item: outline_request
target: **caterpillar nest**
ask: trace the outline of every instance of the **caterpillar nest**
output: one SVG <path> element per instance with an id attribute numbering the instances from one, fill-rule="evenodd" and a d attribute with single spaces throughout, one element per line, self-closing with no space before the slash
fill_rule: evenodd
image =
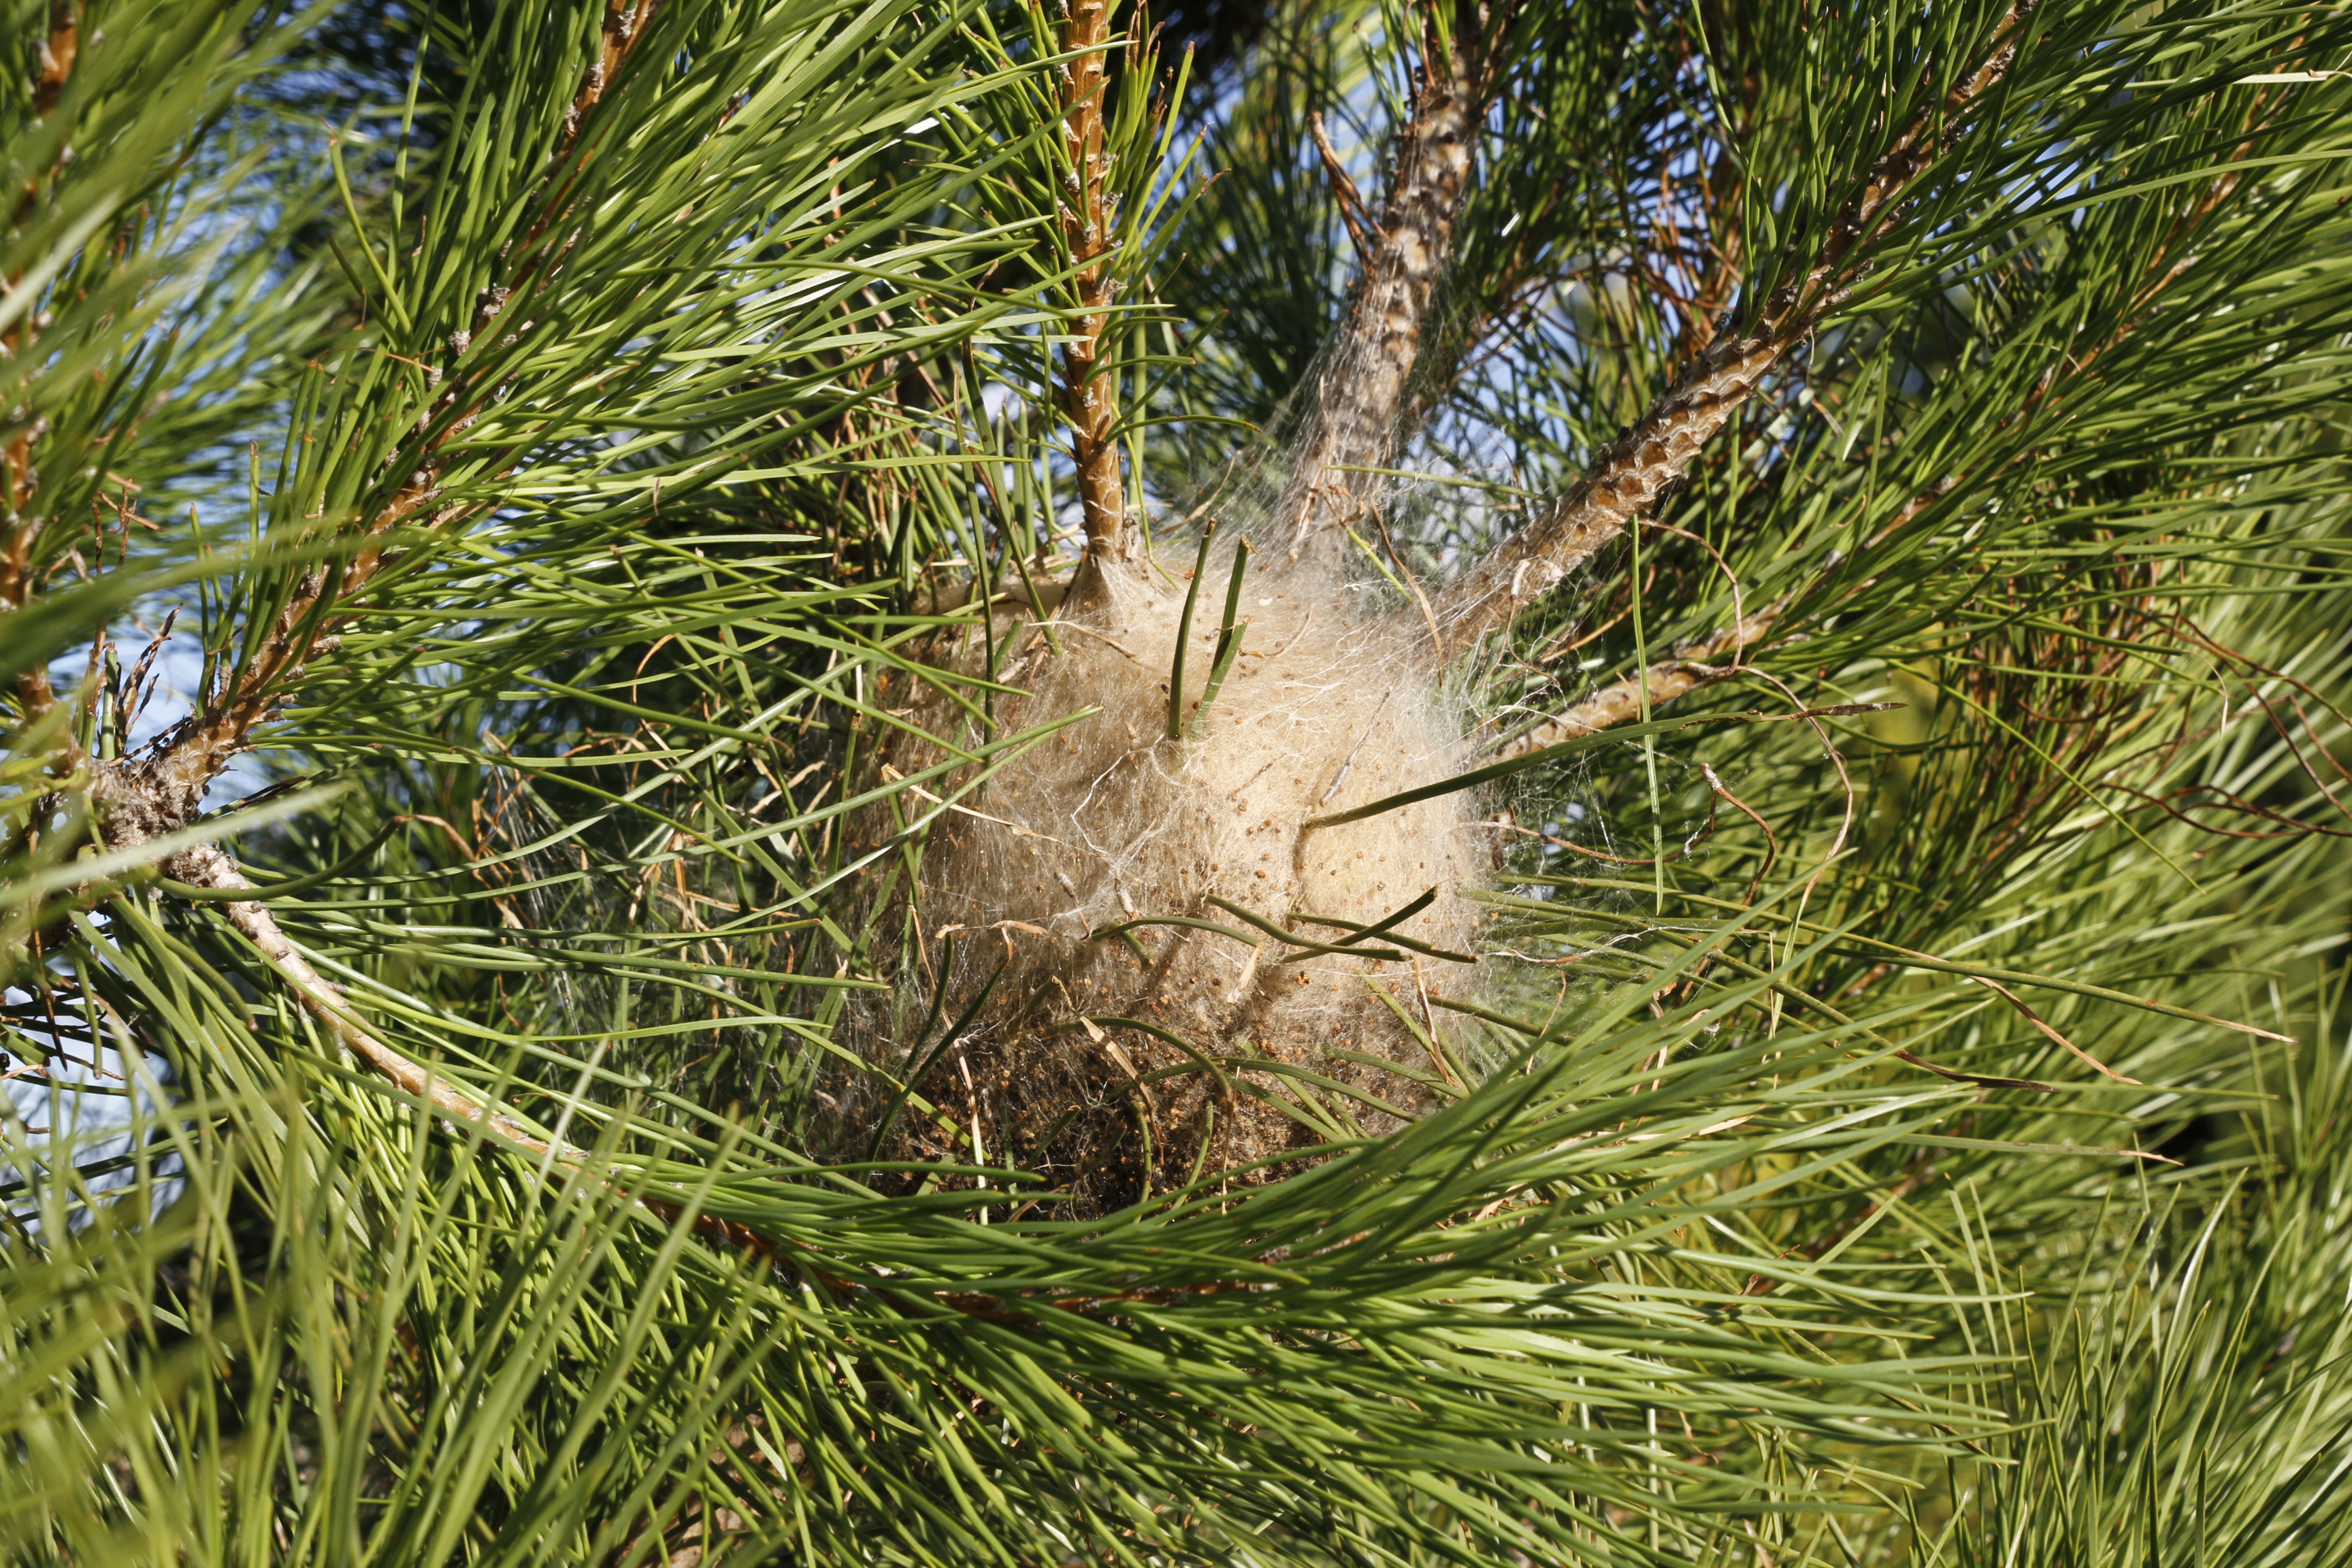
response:
<path id="1" fill-rule="evenodd" d="M 1096 609 L 1038 630 L 1025 619 L 998 622 L 1013 644 L 999 679 L 1029 695 L 998 702 L 1000 735 L 1093 707 L 958 800 L 959 772 L 931 784 L 932 796 L 957 800 L 927 830 L 913 889 L 914 947 L 894 997 L 853 1020 L 847 1037 L 892 1081 L 917 1078 L 895 1111 L 869 1094 L 858 1134 L 895 1159 L 972 1161 L 1032 1170 L 1097 1211 L 1211 1173 L 1253 1182 L 1278 1174 L 1315 1144 L 1389 1131 L 1423 1110 L 1455 1070 L 1430 1044 L 1432 1005 L 1469 988 L 1475 911 L 1463 897 L 1487 862 L 1468 792 L 1451 794 L 1341 826 L 1304 825 L 1460 773 L 1469 761 L 1462 730 L 1438 700 L 1422 632 L 1354 608 L 1363 595 L 1308 569 L 1244 584 L 1242 652 L 1202 715 L 1227 580 L 1213 570 L 1201 584 L 1187 641 L 1181 741 L 1166 738 L 1170 681 L 1185 597 L 1183 574 L 1113 564 Z M 910 718 L 933 735 L 974 743 L 953 705 L 932 694 Z M 884 761 L 902 775 L 938 764 L 948 753 L 903 737 Z M 1380 924 L 1425 893 L 1434 896 L 1391 929 L 1423 951 L 1360 930 Z M 966 647 L 940 662 L 977 669 L 980 656 Z M 896 830 L 877 822 L 857 836 L 872 842 Z"/>

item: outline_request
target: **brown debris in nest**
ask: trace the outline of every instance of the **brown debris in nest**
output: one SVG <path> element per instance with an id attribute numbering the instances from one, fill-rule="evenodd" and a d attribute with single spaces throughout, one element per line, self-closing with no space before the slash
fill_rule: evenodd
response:
<path id="1" fill-rule="evenodd" d="M 1260 1180 L 1300 1149 L 1392 1129 L 1426 1108 L 1450 1072 L 1425 1041 L 1432 998 L 1461 994 L 1470 981 L 1473 909 L 1462 896 L 1485 863 L 1466 792 L 1334 826 L 1307 823 L 1460 773 L 1468 752 L 1460 730 L 1436 700 L 1424 646 L 1388 621 L 1363 622 L 1329 581 L 1296 571 L 1243 594 L 1244 649 L 1203 719 L 1197 707 L 1217 632 L 1213 615 L 1192 622 L 1181 742 L 1166 739 L 1168 691 L 1183 595 L 1139 571 L 1118 571 L 1106 609 L 1022 645 L 1002 675 L 1031 694 L 999 707 L 1004 732 L 1093 706 L 1103 710 L 1050 735 L 934 821 L 922 848 L 915 909 L 924 970 L 847 1032 L 863 1056 L 895 1082 L 917 1075 L 904 1107 L 868 1089 L 839 1140 L 894 1159 L 945 1159 L 1024 1167 L 1100 1209 L 1222 1171 Z M 887 763 L 902 774 L 938 763 L 944 753 L 908 740 Z M 912 721 L 946 738 L 953 732 L 943 704 Z"/>

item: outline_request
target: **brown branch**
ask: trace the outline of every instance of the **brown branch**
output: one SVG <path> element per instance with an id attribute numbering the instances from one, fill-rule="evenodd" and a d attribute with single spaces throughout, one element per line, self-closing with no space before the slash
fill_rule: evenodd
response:
<path id="1" fill-rule="evenodd" d="M 1126 550 L 1126 473 L 1117 439 L 1118 372 L 1101 364 L 1102 341 L 1119 284 L 1111 264 L 1115 203 L 1107 189 L 1109 170 L 1103 145 L 1110 0 L 1070 0 L 1064 45 L 1078 57 L 1063 67 L 1065 149 L 1067 161 L 1058 204 L 1068 258 L 1077 268 L 1074 282 L 1080 314 L 1075 335 L 1063 348 L 1063 393 L 1087 543 L 1082 577 L 1097 582 L 1097 563 L 1123 556 Z"/>
<path id="2" fill-rule="evenodd" d="M 82 6 L 79 0 L 50 0 L 48 34 L 35 44 L 39 72 L 33 97 L 35 116 L 45 116 L 56 106 L 73 70 L 79 53 L 79 32 Z"/>
<path id="3" fill-rule="evenodd" d="M 478 295 L 473 323 L 454 332 L 448 341 L 452 361 L 462 360 L 474 341 L 484 336 L 518 291 L 544 266 L 560 259 L 569 244 L 556 247 L 552 257 L 535 248 L 546 231 L 569 206 L 579 168 L 560 184 L 552 184 L 572 153 L 590 113 L 602 100 L 624 64 L 645 36 L 663 0 L 607 0 L 598 52 L 583 73 L 582 85 L 566 109 L 563 132 L 549 159 L 542 183 L 553 185 L 518 247 L 524 258 L 516 273 L 505 282 L 488 285 Z M 461 383 L 453 379 L 451 386 L 420 420 L 420 426 L 448 409 L 459 394 Z M 472 422 L 469 415 L 456 428 Z"/>
<path id="4" fill-rule="evenodd" d="M 1426 39 L 1412 114 L 1396 137 L 1391 186 L 1343 321 L 1321 376 L 1308 438 L 1277 512 L 1278 526 L 1287 531 L 1292 561 L 1311 550 L 1337 555 L 1341 529 L 1365 508 L 1377 480 L 1345 470 L 1386 468 L 1395 456 L 1409 384 L 1439 285 L 1451 257 L 1454 229 L 1470 175 L 1476 128 L 1486 110 L 1487 46 L 1466 26 L 1456 32 L 1452 50 L 1440 50 L 1433 34 Z"/>
<path id="5" fill-rule="evenodd" d="M 1325 169 L 1327 179 L 1361 271 L 1369 271 L 1374 264 L 1370 218 L 1359 190 L 1327 132 L 1320 110 L 1309 112 L 1307 124 Z"/>
<path id="6" fill-rule="evenodd" d="M 1908 128 L 1871 167 L 1861 192 L 1840 215 L 1810 267 L 1766 300 L 1751 331 L 1718 337 L 1691 362 L 1630 431 L 1598 454 L 1577 483 L 1544 517 L 1486 558 L 1446 593 L 1444 608 L 1457 646 L 1471 643 L 1544 594 L 1653 507 L 1686 472 L 1705 445 L 1759 388 L 1769 372 L 1844 300 L 1865 262 L 1865 247 L 1900 221 L 1904 193 L 1958 140 L 1960 117 L 2007 75 L 2028 5 L 2018 0 L 1997 27 L 1990 54 L 1958 86 L 1916 115 Z"/>
<path id="7" fill-rule="evenodd" d="M 1493 753 L 1497 760 L 1507 760 L 1631 721 L 1640 716 L 1645 698 L 1650 709 L 1738 673 L 1737 655 L 1769 633 L 1781 606 L 1775 605 L 1746 617 L 1728 629 L 1678 646 L 1669 658 L 1654 663 L 1639 674 L 1603 687 L 1567 710 L 1497 747 Z M 1713 662 L 1729 654 L 1736 662 L 1727 666 Z"/>
<path id="8" fill-rule="evenodd" d="M 1600 689 L 1570 708 L 1498 746 L 1493 755 L 1502 761 L 1631 721 L 1640 716 L 1645 694 L 1650 709 L 1738 674 L 1744 650 L 1769 637 L 1792 600 L 1787 599 L 1740 618 L 1730 628 L 1678 645 L 1667 658 L 1652 664 L 1645 671 Z M 1910 499 L 1864 548 L 1873 550 L 1958 486 L 1959 479 L 1947 475 Z M 1743 811 L 1749 809 L 1727 794 L 1725 797 Z M 1716 663 L 1728 655 L 1732 661 L 1728 666 Z"/>
<path id="9" fill-rule="evenodd" d="M 437 495 L 429 463 L 368 523 L 352 557 L 338 569 L 314 568 L 278 613 L 267 637 L 229 684 L 180 727 L 154 757 L 121 759 L 105 766 L 91 785 L 92 805 L 112 840 L 128 832 L 134 844 L 172 832 L 195 818 L 205 790 L 246 744 L 252 731 L 316 659 L 336 650 L 336 633 L 355 616 L 338 608 L 352 602 L 383 566 L 389 535 Z M 446 512 L 434 520 L 437 525 L 454 514 Z"/>

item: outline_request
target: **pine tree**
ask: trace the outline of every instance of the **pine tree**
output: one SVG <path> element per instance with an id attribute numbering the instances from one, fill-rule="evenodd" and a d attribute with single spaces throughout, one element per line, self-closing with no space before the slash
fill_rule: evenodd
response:
<path id="1" fill-rule="evenodd" d="M 1869 7 L 1699 0 L 1186 6 L 1171 34 L 1109 1 L 538 0 L 434 7 L 8 0 L 1 42 L 0 959 L 11 1110 L 0 1125 L 0 1542 L 40 1563 L 2292 1563 L 2352 1562 L 2352 1383 L 2344 1314 L 2352 654 L 2340 426 L 2352 365 L 2352 17 L 2336 6 L 1996 0 Z"/>

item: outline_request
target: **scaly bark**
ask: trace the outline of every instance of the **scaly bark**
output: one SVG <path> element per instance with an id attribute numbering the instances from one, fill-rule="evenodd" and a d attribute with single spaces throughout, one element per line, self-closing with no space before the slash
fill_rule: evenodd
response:
<path id="1" fill-rule="evenodd" d="M 1837 219 L 1811 265 L 1768 298 L 1748 332 L 1719 336 L 1691 362 L 1630 431 L 1599 453 L 1577 483 L 1543 518 L 1496 551 L 1446 591 L 1439 613 L 1456 646 L 1468 645 L 1542 595 L 1648 511 L 1686 472 L 1706 443 L 1755 394 L 1779 362 L 1842 303 L 1867 262 L 1866 246 L 1898 223 L 1906 191 L 1955 142 L 1967 115 L 2008 73 L 2029 7 L 2020 0 L 1998 26 L 1986 58 L 1944 98 L 1918 113 L 1895 144 L 1874 163 L 1860 193 Z"/>
<path id="2" fill-rule="evenodd" d="M 1079 311 L 1075 335 L 1063 348 L 1063 396 L 1082 510 L 1087 557 L 1080 575 L 1094 580 L 1097 563 L 1126 554 L 1126 475 L 1117 439 L 1118 374 L 1102 364 L 1103 338 L 1118 287 L 1112 262 L 1114 206 L 1107 189 L 1109 172 L 1103 145 L 1110 0 L 1070 0 L 1064 44 L 1078 57 L 1064 66 L 1064 137 L 1067 165 L 1059 206 L 1066 245 L 1076 270 L 1074 283 Z"/>
<path id="3" fill-rule="evenodd" d="M 585 117 L 600 100 L 656 12 L 661 0 L 606 0 L 599 58 L 588 68 L 582 88 L 566 112 L 564 138 L 555 155 L 559 163 L 575 143 Z"/>
<path id="4" fill-rule="evenodd" d="M 1471 172 L 1476 131 L 1485 112 L 1489 44 L 1467 25 L 1457 31 L 1453 48 L 1441 51 L 1433 37 L 1425 47 L 1413 114 L 1397 136 L 1390 191 L 1379 221 L 1360 243 L 1365 259 L 1337 340 L 1322 371 L 1307 440 L 1276 514 L 1293 562 L 1311 552 L 1338 553 L 1344 526 L 1373 505 L 1381 481 L 1358 470 L 1390 467 L 1398 449 L 1410 383 L 1453 247 L 1454 231 Z M 1351 238 L 1366 229 L 1349 210 Z M 1352 186 L 1341 188 L 1342 207 L 1348 206 Z"/>

